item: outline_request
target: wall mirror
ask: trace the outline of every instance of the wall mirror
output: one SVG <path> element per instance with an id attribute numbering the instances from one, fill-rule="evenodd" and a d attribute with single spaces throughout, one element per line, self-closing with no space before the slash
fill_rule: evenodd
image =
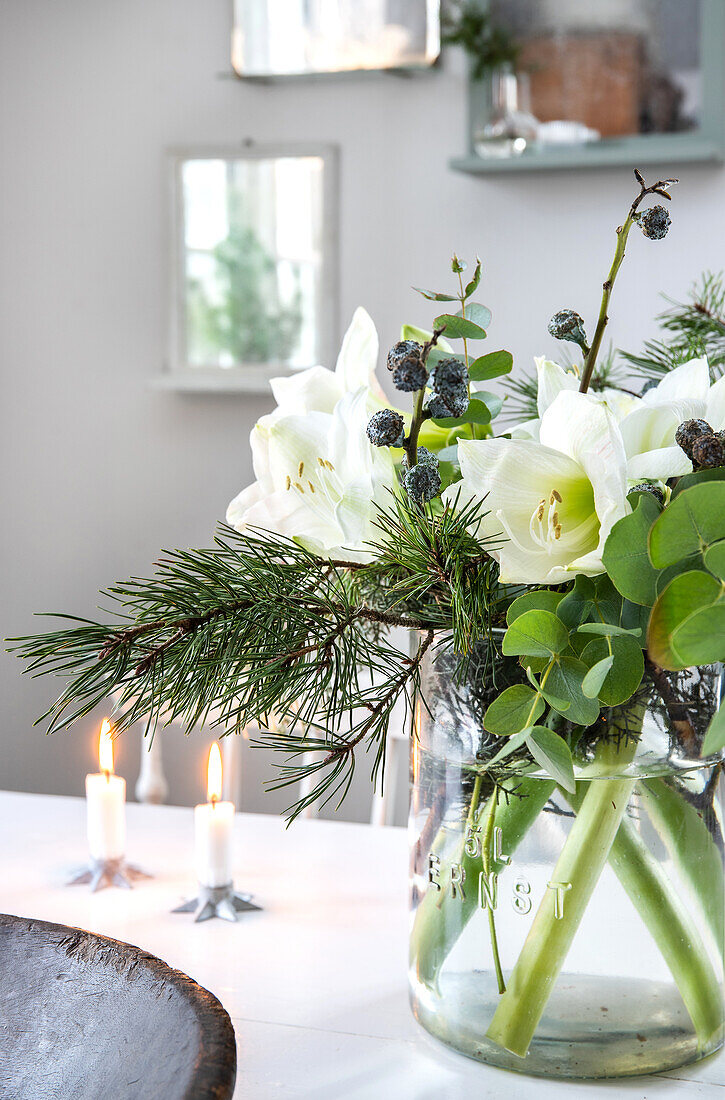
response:
<path id="1" fill-rule="evenodd" d="M 434 64 L 440 50 L 439 0 L 234 0 L 234 22 L 232 38 L 232 66 L 239 77 L 258 78 L 371 70 L 422 68 Z"/>
<path id="2" fill-rule="evenodd" d="M 168 368 L 161 384 L 167 388 L 265 391 L 270 377 L 331 360 L 337 342 L 336 261 L 337 235 L 336 194 L 336 155 L 333 147 L 248 146 L 235 150 L 176 151 L 171 155 L 173 231 L 171 346 Z"/>
<path id="3" fill-rule="evenodd" d="M 725 36 L 725 4 L 720 0 L 597 0 L 596 4 L 575 0 L 489 0 L 490 20 L 513 40 L 517 48 L 517 60 L 502 71 L 492 70 L 471 88 L 471 152 L 480 162 L 479 169 L 573 166 L 719 159 L 723 154 L 722 67 L 719 57 Z"/>

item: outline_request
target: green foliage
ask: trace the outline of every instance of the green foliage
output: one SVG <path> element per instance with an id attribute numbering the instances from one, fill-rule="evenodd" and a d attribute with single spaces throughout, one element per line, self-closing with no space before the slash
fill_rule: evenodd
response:
<path id="1" fill-rule="evenodd" d="M 464 416 L 458 417 L 434 418 L 433 423 L 439 427 L 452 428 L 462 426 L 466 424 L 477 424 L 488 425 L 491 420 L 491 412 L 484 402 L 475 398 L 472 398 Z"/>
<path id="2" fill-rule="evenodd" d="M 489 732 L 501 736 L 509 736 L 516 733 L 531 722 L 535 722 L 545 710 L 544 700 L 533 689 L 523 684 L 518 684 L 506 688 L 488 707 L 484 717 L 484 726 Z"/>
<path id="3" fill-rule="evenodd" d="M 615 635 L 611 637 L 598 637 L 587 643 L 581 654 L 581 659 L 587 669 L 591 669 L 612 657 L 612 663 L 608 670 L 598 693 L 599 701 L 606 706 L 615 706 L 623 703 L 632 697 L 641 683 L 644 672 L 644 660 L 641 645 L 630 635 Z"/>
<path id="4" fill-rule="evenodd" d="M 187 280 L 188 294 L 187 340 L 190 361 L 196 363 L 218 363 L 225 355 L 234 363 L 287 361 L 298 343 L 302 323 L 301 292 L 298 287 L 290 304 L 279 303 L 275 264 L 252 230 L 232 221 L 227 237 L 214 248 L 211 254 L 214 266 L 214 285 L 211 290 L 207 282 L 189 276 Z"/>
<path id="5" fill-rule="evenodd" d="M 515 65 L 520 49 L 515 40 L 505 28 L 496 25 L 490 13 L 479 0 L 449 0 L 443 8 L 441 24 L 442 41 L 447 44 L 459 45 L 464 48 L 471 61 L 473 79 L 480 80 L 493 69 L 508 64 Z"/>
<path id="6" fill-rule="evenodd" d="M 671 306 L 658 318 L 665 335 L 662 340 L 646 342 L 643 354 L 623 353 L 625 359 L 646 377 L 658 380 L 676 366 L 694 357 L 706 356 L 714 379 L 720 377 L 725 369 L 725 283 L 722 273 L 705 272 L 691 289 L 688 298 L 684 303 L 670 300 Z"/>
<path id="7" fill-rule="evenodd" d="M 471 363 L 469 372 L 472 381 L 485 381 L 508 374 L 512 370 L 513 358 L 510 352 L 501 350 L 479 357 Z"/>
<path id="8" fill-rule="evenodd" d="M 654 566 L 660 570 L 683 559 L 700 554 L 712 543 L 725 537 L 725 482 L 716 481 L 695 485 L 675 497 L 653 525 L 649 537 L 649 555 Z"/>
<path id="9" fill-rule="evenodd" d="M 313 801 L 344 797 L 351 781 L 358 746 L 371 754 L 373 777 L 378 774 L 384 758 L 386 730 L 395 704 L 402 696 L 409 705 L 418 684 L 420 665 L 436 630 L 452 634 L 453 644 L 466 654 L 480 634 L 489 629 L 497 592 L 497 569 L 484 544 L 469 534 L 468 524 L 478 521 L 475 509 L 425 511 L 398 499 L 393 515 L 380 516 L 377 558 L 370 566 L 322 560 L 290 541 L 270 534 L 223 530 L 210 550 L 172 551 L 158 563 L 155 576 L 114 585 L 105 595 L 113 607 L 105 622 L 61 616 L 69 624 L 49 633 L 13 640 L 31 675 L 57 674 L 68 684 L 46 715 L 51 730 L 70 725 L 116 692 L 121 692 L 113 724 L 119 733 L 141 718 L 177 720 L 188 730 L 206 723 L 231 731 L 255 722 L 262 728 L 260 742 L 286 756 L 274 786 L 284 786 L 310 774 L 316 781 L 310 794 L 291 807 L 293 816 Z M 414 657 L 387 642 L 385 631 L 396 624 L 422 631 Z"/>
<path id="10" fill-rule="evenodd" d="M 446 313 L 442 314 L 435 318 L 434 324 L 436 328 L 443 328 L 446 338 L 451 339 L 465 338 L 470 339 L 486 339 L 486 332 L 482 326 L 459 313 L 455 315 Z M 490 321 L 490 313 L 486 312 Z M 486 307 L 479 307 L 482 311 Z"/>
<path id="11" fill-rule="evenodd" d="M 565 626 L 555 614 L 544 610 L 529 610 L 514 619 L 506 633 L 502 645 L 502 652 L 506 655 L 520 655 L 549 658 L 562 652 L 568 644 L 568 631 Z"/>
<path id="12" fill-rule="evenodd" d="M 576 790 L 571 752 L 568 745 L 561 737 L 545 726 L 534 726 L 526 740 L 527 747 L 534 759 L 548 775 L 567 790 L 572 792 Z"/>
<path id="13" fill-rule="evenodd" d="M 638 493 L 634 511 L 621 519 L 614 525 L 606 542 L 603 558 L 604 567 L 622 595 L 636 604 L 652 605 L 656 597 L 657 571 L 650 560 L 647 542 L 650 530 L 661 509 L 656 499 L 650 493 Z"/>

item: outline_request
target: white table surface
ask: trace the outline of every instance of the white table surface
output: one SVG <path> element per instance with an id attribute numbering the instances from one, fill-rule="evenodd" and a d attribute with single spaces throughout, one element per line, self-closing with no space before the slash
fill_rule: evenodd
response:
<path id="1" fill-rule="evenodd" d="M 436 1044 L 415 1022 L 408 1007 L 406 985 L 406 836 L 404 830 L 303 819 L 289 829 L 275 816 L 236 815 L 236 886 L 252 891 L 265 910 L 246 914 L 236 925 L 218 920 L 195 924 L 192 916 L 169 913 L 182 896 L 193 894 L 192 856 L 193 820 L 190 808 L 128 805 L 128 855 L 157 876 L 128 891 L 108 888 L 92 896 L 85 886 L 64 886 L 67 874 L 84 860 L 84 800 L 0 792 L 0 911 L 77 926 L 141 946 L 192 977 L 219 997 L 233 1020 L 239 1050 L 236 1096 L 261 1100 L 313 1097 L 317 1100 L 486 1100 L 555 1100 L 618 1096 L 649 1099 L 725 1098 L 725 1063 L 719 1056 L 663 1076 L 588 1084 L 530 1078 L 480 1065 Z"/>

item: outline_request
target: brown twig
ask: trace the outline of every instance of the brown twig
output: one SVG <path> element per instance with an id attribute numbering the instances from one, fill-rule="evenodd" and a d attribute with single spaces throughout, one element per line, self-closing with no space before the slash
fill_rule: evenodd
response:
<path id="1" fill-rule="evenodd" d="M 697 735 L 688 714 L 687 706 L 677 697 L 667 676 L 665 670 L 655 664 L 645 653 L 645 666 L 664 704 L 671 725 L 685 751 L 692 756 L 699 756 L 699 747 Z"/>

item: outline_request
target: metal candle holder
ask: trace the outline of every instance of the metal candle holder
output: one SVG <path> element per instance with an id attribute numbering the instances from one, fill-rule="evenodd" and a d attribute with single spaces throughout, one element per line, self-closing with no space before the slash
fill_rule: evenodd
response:
<path id="1" fill-rule="evenodd" d="M 245 911 L 261 910 L 261 907 L 251 902 L 252 895 L 247 893 L 241 894 L 234 891 L 234 886 L 231 882 L 223 886 L 217 887 L 208 887 L 200 883 L 198 896 L 173 909 L 172 913 L 182 913 L 195 912 L 195 921 L 200 922 L 215 917 L 234 922 L 238 920 L 238 914 Z"/>
<path id="2" fill-rule="evenodd" d="M 143 878 L 149 878 L 153 876 L 134 865 L 126 862 L 124 857 L 112 859 L 91 859 L 86 867 L 69 880 L 68 885 L 73 885 L 90 883 L 92 893 L 106 886 L 115 886 L 127 889 L 131 889 L 135 880 Z"/>

